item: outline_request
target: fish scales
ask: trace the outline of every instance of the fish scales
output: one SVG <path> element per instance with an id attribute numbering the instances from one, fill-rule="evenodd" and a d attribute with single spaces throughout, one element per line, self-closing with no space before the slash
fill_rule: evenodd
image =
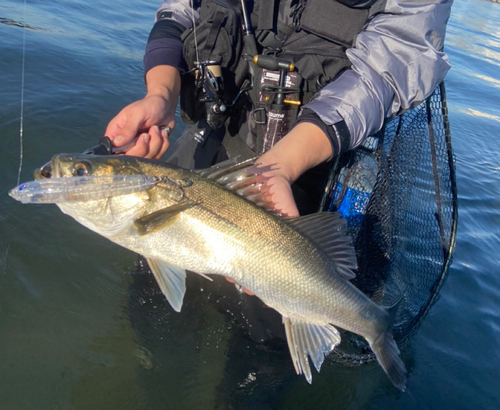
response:
<path id="1" fill-rule="evenodd" d="M 215 182 L 201 178 L 194 172 L 179 170 L 177 178 L 192 180 L 192 185 L 184 189 L 185 198 L 199 205 L 184 212 L 178 223 L 149 238 L 155 243 L 148 246 L 138 246 L 122 243 L 140 253 L 147 254 L 146 248 L 153 248 L 157 250 L 154 256 L 165 257 L 165 244 L 172 247 L 172 238 L 185 238 L 171 249 L 172 256 L 167 259 L 190 270 L 225 275 L 256 294 L 267 304 L 286 316 L 295 317 L 319 323 L 328 323 L 339 311 L 343 320 L 337 325 L 357 333 L 367 328 L 367 324 L 360 324 L 358 314 L 354 320 L 350 320 L 352 313 L 363 310 L 364 298 L 355 290 L 357 298 L 347 299 L 359 302 L 346 304 L 328 289 L 338 289 L 342 295 L 354 288 L 347 281 L 335 281 L 336 277 L 325 269 L 325 258 L 309 241 L 276 217 L 246 200 L 238 197 Z"/>
<path id="2" fill-rule="evenodd" d="M 58 203 L 61 210 L 75 218 L 79 222 L 116 243 L 145 256 L 162 290 L 174 308 L 180 310 L 185 290 L 185 269 L 202 274 L 218 274 L 232 279 L 252 292 L 283 315 L 291 355 L 297 372 L 304 374 L 309 382 L 312 378 L 307 357 L 311 358 L 318 371 L 325 356 L 339 343 L 340 337 L 333 325 L 363 336 L 370 344 L 380 363 L 395 386 L 403 390 L 406 382 L 406 371 L 392 336 L 392 327 L 397 306 L 386 309 L 377 305 L 348 281 L 355 251 L 341 240 L 341 234 L 334 231 L 321 234 L 321 239 L 330 244 L 329 251 L 300 231 L 315 223 L 314 217 L 288 221 L 268 212 L 211 179 L 194 172 L 147 160 L 125 156 L 107 157 L 72 155 L 58 155 L 51 160 L 54 177 L 69 177 L 75 174 L 76 166 L 92 175 L 116 175 L 139 174 L 157 177 L 161 182 L 146 191 L 91 201 Z M 317 215 L 317 219 L 338 228 L 333 215 Z M 315 224 L 313 232 L 319 231 Z M 234 169 L 240 171 L 238 163 Z"/>

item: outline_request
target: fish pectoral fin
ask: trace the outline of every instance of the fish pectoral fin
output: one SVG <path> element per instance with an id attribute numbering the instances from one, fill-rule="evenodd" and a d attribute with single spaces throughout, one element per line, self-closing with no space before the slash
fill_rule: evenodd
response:
<path id="1" fill-rule="evenodd" d="M 340 213 L 324 212 L 320 212 L 296 218 L 291 218 L 284 220 L 295 229 L 308 238 L 319 249 L 329 258 L 335 263 L 337 273 L 350 280 L 355 278 L 354 270 L 357 270 L 357 260 L 354 246 L 351 244 L 352 238 L 346 234 L 346 220 L 342 218 Z"/>
<path id="2" fill-rule="evenodd" d="M 146 258 L 147 262 L 153 273 L 161 290 L 175 311 L 180 312 L 182 307 L 184 294 L 186 290 L 186 286 L 185 282 L 186 274 L 185 270 L 160 260 L 152 258 Z"/>
<path id="3" fill-rule="evenodd" d="M 185 201 L 178 204 L 153 212 L 134 221 L 134 224 L 139 234 L 144 235 L 159 231 L 173 224 L 182 212 L 196 205 L 196 203 L 191 201 Z"/>
<path id="4" fill-rule="evenodd" d="M 312 376 L 307 355 L 309 355 L 317 371 L 319 372 L 325 357 L 340 343 L 341 339 L 339 332 L 335 327 L 329 324 L 315 324 L 284 317 L 283 319 L 289 348 L 294 366 L 297 374 L 303 374 L 308 382 L 312 384 Z"/>

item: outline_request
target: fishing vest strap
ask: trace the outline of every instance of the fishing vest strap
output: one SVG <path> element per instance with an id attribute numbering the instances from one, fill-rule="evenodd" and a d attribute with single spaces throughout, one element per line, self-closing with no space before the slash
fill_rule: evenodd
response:
<path id="1" fill-rule="evenodd" d="M 219 32 L 224 20 L 224 14 L 221 10 L 217 10 L 214 17 L 212 25 L 203 47 L 201 47 L 202 52 L 201 56 L 201 60 L 208 60 L 215 46 Z"/>
<path id="2" fill-rule="evenodd" d="M 274 19 L 275 4 L 275 0 L 261 0 L 259 6 L 259 14 L 257 30 L 271 30 L 274 28 L 274 24 L 275 18 Z"/>
<path id="3" fill-rule="evenodd" d="M 255 32 L 256 40 L 264 49 L 271 50 L 279 50 L 283 44 L 290 35 L 294 32 L 294 28 L 288 26 L 276 18 L 276 0 L 261 0 L 259 6 L 258 23 Z"/>

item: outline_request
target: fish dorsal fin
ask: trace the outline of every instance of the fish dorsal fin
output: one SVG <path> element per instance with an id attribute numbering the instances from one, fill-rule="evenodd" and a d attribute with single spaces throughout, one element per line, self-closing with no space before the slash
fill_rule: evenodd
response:
<path id="1" fill-rule="evenodd" d="M 267 179 L 261 175 L 267 171 L 272 169 L 273 165 L 267 166 L 260 166 L 255 163 L 256 158 L 252 158 L 242 162 L 237 162 L 237 158 L 233 158 L 220 163 L 206 169 L 195 171 L 199 174 L 204 177 L 212 180 L 261 207 L 272 212 L 279 212 L 273 208 L 273 204 L 268 204 L 264 198 L 263 186 Z"/>
<path id="2" fill-rule="evenodd" d="M 135 225 L 139 234 L 144 235 L 158 231 L 165 228 L 174 223 L 180 214 L 182 212 L 196 205 L 193 201 L 185 201 L 171 206 L 170 206 L 144 216 L 134 221 L 134 225 Z"/>
<path id="3" fill-rule="evenodd" d="M 295 229 L 314 243 L 314 245 L 324 253 L 335 263 L 337 273 L 348 279 L 352 279 L 356 277 L 354 271 L 357 267 L 357 262 L 355 250 L 351 243 L 351 237 L 346 234 L 346 220 L 340 217 L 341 213 L 322 212 L 295 218 L 289 218 L 284 220 Z"/>
<path id="4" fill-rule="evenodd" d="M 208 168 L 203 169 L 193 171 L 204 177 L 210 179 L 217 180 L 221 176 L 230 173 L 234 172 L 236 169 L 250 167 L 254 165 L 256 158 L 252 158 L 242 162 L 238 162 L 238 157 L 235 157 L 216 164 Z"/>
<path id="5" fill-rule="evenodd" d="M 185 282 L 186 274 L 185 270 L 160 260 L 152 258 L 146 258 L 147 262 L 153 273 L 161 290 L 175 311 L 180 312 L 182 307 L 184 294 L 185 294 L 186 288 Z"/>
<path id="6" fill-rule="evenodd" d="M 308 382 L 312 384 L 312 376 L 307 355 L 309 355 L 317 371 L 319 372 L 325 357 L 340 343 L 341 339 L 340 335 L 336 328 L 329 324 L 313 324 L 302 321 L 283 317 L 286 333 L 287 341 L 296 372 L 298 374 L 303 374 Z"/>

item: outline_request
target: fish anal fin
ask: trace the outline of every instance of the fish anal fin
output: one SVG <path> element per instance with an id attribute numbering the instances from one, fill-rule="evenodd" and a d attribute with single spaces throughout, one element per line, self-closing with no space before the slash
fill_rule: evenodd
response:
<path id="1" fill-rule="evenodd" d="M 296 218 L 287 218 L 285 221 L 307 238 L 331 260 L 335 263 L 337 273 L 349 280 L 355 278 L 354 270 L 357 270 L 357 260 L 354 246 L 351 244 L 352 238 L 346 234 L 346 220 L 342 218 L 340 213 L 320 212 Z"/>
<path id="2" fill-rule="evenodd" d="M 283 319 L 289 348 L 293 363 L 297 374 L 303 374 L 308 382 L 312 384 L 312 375 L 308 359 L 309 355 L 317 371 L 319 372 L 325 357 L 339 344 L 341 339 L 339 333 L 335 327 L 329 324 L 315 324 L 284 317 Z"/>
<path id="3" fill-rule="evenodd" d="M 159 231 L 173 224 L 182 212 L 196 205 L 193 201 L 185 201 L 184 202 L 170 206 L 144 216 L 134 221 L 134 224 L 139 234 L 144 235 Z"/>
<path id="4" fill-rule="evenodd" d="M 180 312 L 183 302 L 183 298 L 186 290 L 186 286 L 185 282 L 186 274 L 185 270 L 160 260 L 152 258 L 146 258 L 146 259 L 161 290 L 175 311 Z"/>

